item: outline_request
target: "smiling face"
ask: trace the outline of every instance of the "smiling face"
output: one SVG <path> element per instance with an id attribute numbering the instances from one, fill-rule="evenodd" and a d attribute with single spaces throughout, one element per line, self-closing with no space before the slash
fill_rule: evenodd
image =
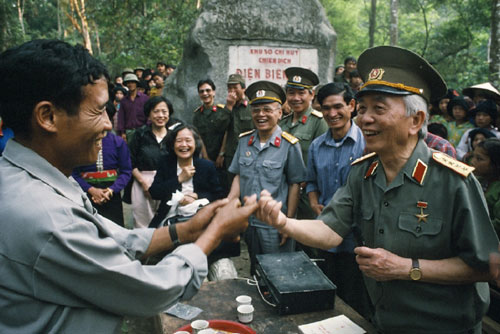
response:
<path id="1" fill-rule="evenodd" d="M 148 118 L 151 122 L 153 126 L 154 127 L 158 128 L 165 127 L 169 119 L 169 110 L 167 104 L 164 102 L 160 102 L 152 109 L 150 113 Z"/>
<path id="2" fill-rule="evenodd" d="M 177 133 L 176 138 L 174 144 L 174 151 L 178 159 L 182 160 L 191 159 L 195 151 L 196 145 L 194 137 L 192 132 L 189 128 L 184 128 Z"/>
<path id="3" fill-rule="evenodd" d="M 245 93 L 245 89 L 241 87 L 241 84 L 237 83 L 239 84 L 229 84 L 227 85 L 228 91 L 228 93 L 234 92 L 235 93 L 237 98 L 237 102 L 243 100 Z"/>
<path id="4" fill-rule="evenodd" d="M 92 164 L 97 161 L 98 153 L 102 146 L 102 139 L 106 136 L 106 132 L 112 130 L 112 125 L 108 117 L 105 107 L 109 97 L 107 81 L 104 79 L 99 79 L 93 84 L 89 84 L 82 88 L 84 98 L 80 104 L 78 113 L 74 115 L 68 115 L 65 110 L 57 110 L 55 115 L 57 130 L 56 147 L 54 147 L 59 157 L 58 168 L 65 173 L 78 166 Z"/>
<path id="5" fill-rule="evenodd" d="M 355 102 L 353 98 L 350 103 L 346 104 L 343 96 L 339 95 L 330 95 L 324 99 L 321 108 L 324 118 L 330 129 L 332 134 L 333 138 L 340 139 L 344 137 L 347 133 L 350 127 L 351 115 L 354 109 Z"/>
<path id="6" fill-rule="evenodd" d="M 199 87 L 198 92 L 200 99 L 204 105 L 204 106 L 209 107 L 213 105 L 215 96 L 215 92 L 209 84 L 205 83 L 206 84 L 203 84 Z"/>
<path id="7" fill-rule="evenodd" d="M 358 117 L 357 122 L 362 130 L 366 141 L 366 147 L 368 151 L 376 152 L 380 155 L 385 154 L 392 155 L 407 149 L 412 149 L 411 144 L 410 137 L 418 138 L 418 131 L 422 125 L 412 116 L 406 116 L 406 109 L 404 101 L 402 97 L 392 95 L 374 94 L 368 94 L 361 97 L 358 102 Z"/>
<path id="8" fill-rule="evenodd" d="M 287 87 L 286 91 L 286 95 L 287 99 L 286 100 L 288 104 L 294 113 L 300 114 L 304 112 L 308 109 L 311 104 L 314 94 L 307 89 L 300 89 Z"/>
<path id="9" fill-rule="evenodd" d="M 255 104 L 251 106 L 252 117 L 254 125 L 261 135 L 261 137 L 272 134 L 276 128 L 282 114 L 280 104 L 277 102 L 273 102 L 271 103 L 263 103 Z"/>

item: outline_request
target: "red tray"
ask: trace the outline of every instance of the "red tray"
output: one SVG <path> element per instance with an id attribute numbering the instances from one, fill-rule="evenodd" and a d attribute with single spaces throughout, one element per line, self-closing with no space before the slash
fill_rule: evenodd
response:
<path id="1" fill-rule="evenodd" d="M 225 320 L 208 320 L 210 328 L 218 330 L 222 330 L 227 331 L 243 334 L 257 334 L 254 330 L 249 327 L 244 325 L 237 322 Z M 190 324 L 184 326 L 177 329 L 176 331 L 184 331 L 193 332 Z"/>

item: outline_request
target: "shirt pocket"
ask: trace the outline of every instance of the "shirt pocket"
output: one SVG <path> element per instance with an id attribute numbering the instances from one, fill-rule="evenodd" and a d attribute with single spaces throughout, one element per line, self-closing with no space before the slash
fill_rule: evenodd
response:
<path id="1" fill-rule="evenodd" d="M 282 161 L 268 160 L 264 160 L 262 164 L 264 174 L 267 179 L 271 181 L 275 181 L 272 183 L 279 183 L 281 179 L 283 163 L 285 163 Z"/>
<path id="2" fill-rule="evenodd" d="M 374 227 L 374 210 L 368 207 L 360 209 L 360 210 L 355 218 L 354 224 L 358 224 L 361 229 L 362 234 L 361 236 L 364 240 L 366 245 L 369 247 L 373 247 L 374 243 L 373 237 L 374 235 L 373 231 Z M 356 242 L 357 244 L 357 239 Z"/>
<path id="3" fill-rule="evenodd" d="M 300 133 L 296 133 L 295 136 L 296 137 L 301 141 L 310 141 L 312 138 L 312 133 L 306 132 L 298 132 Z"/>
<path id="4" fill-rule="evenodd" d="M 426 221 L 419 221 L 419 219 L 415 213 L 401 213 L 398 219 L 398 226 L 400 230 L 405 231 L 411 233 L 414 237 L 419 238 L 428 236 L 429 237 L 438 235 L 441 231 L 443 226 L 443 220 L 437 217 L 425 217 Z"/>

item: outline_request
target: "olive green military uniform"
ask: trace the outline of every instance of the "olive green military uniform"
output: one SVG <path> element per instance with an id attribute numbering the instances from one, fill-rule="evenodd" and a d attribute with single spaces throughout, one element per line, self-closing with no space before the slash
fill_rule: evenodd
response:
<path id="1" fill-rule="evenodd" d="M 338 190 L 319 218 L 340 235 L 344 237 L 350 232 L 353 225 L 359 224 L 367 246 L 373 248 L 382 248 L 406 258 L 437 260 L 458 257 L 471 267 L 482 270 L 488 270 L 488 255 L 498 248 L 498 240 L 491 224 L 481 187 L 471 172 L 472 168 L 455 160 L 440 152 L 430 150 L 423 140 L 419 140 L 414 152 L 392 182 L 387 185 L 383 166 L 376 155 L 372 154 L 359 159 L 353 165 L 346 185 Z M 484 282 L 464 284 L 435 284 L 418 281 L 395 280 L 380 282 L 365 276 L 365 282 L 372 302 L 375 308 L 375 320 L 379 328 L 385 333 L 480 333 L 480 324 L 489 304 L 488 284 Z"/>
<path id="2" fill-rule="evenodd" d="M 231 114 L 222 104 L 218 104 L 206 109 L 203 105 L 196 109 L 192 124 L 197 128 L 205 146 L 209 159 L 216 162 L 220 150 L 225 132 L 229 126 Z"/>
<path id="3" fill-rule="evenodd" d="M 229 126 L 227 130 L 226 147 L 225 146 L 224 162 L 227 169 L 230 166 L 238 145 L 239 135 L 255 128 L 253 122 L 250 108 L 247 100 L 243 100 L 238 104 L 234 106 L 231 112 L 231 121 Z"/>
<path id="4" fill-rule="evenodd" d="M 324 133 L 328 130 L 328 126 L 324 120 L 321 112 L 315 110 L 310 106 L 303 115 L 295 124 L 292 123 L 293 119 L 293 113 L 290 114 L 282 119 L 279 124 L 282 130 L 290 133 L 299 139 L 304 163 L 307 164 L 307 156 L 309 147 L 313 140 Z"/>

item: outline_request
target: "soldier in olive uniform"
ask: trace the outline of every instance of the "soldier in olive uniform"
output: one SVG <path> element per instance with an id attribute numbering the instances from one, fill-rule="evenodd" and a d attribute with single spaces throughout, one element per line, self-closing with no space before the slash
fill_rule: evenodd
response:
<path id="1" fill-rule="evenodd" d="M 216 88 L 214 82 L 210 79 L 205 79 L 198 82 L 198 92 L 202 105 L 195 110 L 195 114 L 193 118 L 193 124 L 197 129 L 203 141 L 203 146 L 202 154 L 204 158 L 216 163 L 218 157 L 223 155 L 223 141 L 225 133 L 230 123 L 231 113 L 221 104 L 215 104 L 215 98 Z M 229 186 L 227 183 L 227 173 L 223 166 L 217 166 L 218 175 L 225 194 L 227 194 Z"/>
<path id="2" fill-rule="evenodd" d="M 263 189 L 267 190 L 282 202 L 282 210 L 288 217 L 294 217 L 299 197 L 299 183 L 305 181 L 305 168 L 297 138 L 281 130 L 277 123 L 282 114 L 281 106 L 285 99 L 285 94 L 279 85 L 266 81 L 259 81 L 249 86 L 246 93 L 250 100 L 253 121 L 257 131 L 253 130 L 241 135 L 236 152 L 229 171 L 235 175 L 228 198 L 242 198 L 255 194 L 259 194 Z M 294 242 L 285 235 L 280 236 L 277 230 L 259 221 L 252 216 L 249 220 L 249 227 L 245 233 L 245 240 L 248 246 L 251 262 L 251 272 L 254 273 L 255 255 L 260 254 L 283 252 L 289 252 L 294 250 Z"/>
<path id="3" fill-rule="evenodd" d="M 261 194 L 258 217 L 302 243 L 327 249 L 338 245 L 352 229 L 360 245 L 355 248 L 356 260 L 363 274 L 369 295 L 375 309 L 374 321 L 382 333 L 481 333 L 482 319 L 489 306 L 489 291 L 487 281 L 492 278 L 488 268 L 488 255 L 496 250 L 499 243 L 491 223 L 481 187 L 472 173 L 472 168 L 443 153 L 429 149 L 425 143 L 428 102 L 446 93 L 446 85 L 438 73 L 420 56 L 410 51 L 396 47 L 382 46 L 365 50 L 359 59 L 358 68 L 366 83 L 358 93 L 358 123 L 365 137 L 367 149 L 374 152 L 354 162 L 346 185 L 338 190 L 317 220 L 294 220 L 286 217 L 279 212 L 280 205 L 265 193 Z"/>
<path id="4" fill-rule="evenodd" d="M 291 67 L 284 70 L 288 80 L 286 84 L 286 92 L 287 102 L 293 112 L 282 119 L 279 124 L 282 129 L 290 133 L 299 139 L 304 162 L 307 166 L 307 156 L 309 147 L 313 140 L 327 131 L 328 127 L 321 112 L 315 110 L 311 107 L 314 96 L 313 87 L 320 83 L 317 75 L 308 69 L 296 67 Z M 302 187 L 299 205 L 297 215 L 298 219 L 311 219 L 316 217 L 310 206 L 304 184 Z"/>
<path id="5" fill-rule="evenodd" d="M 226 133 L 223 158 L 223 164 L 227 170 L 231 164 L 233 158 L 238 144 L 240 133 L 246 132 L 254 129 L 249 103 L 245 96 L 245 79 L 239 74 L 231 74 L 228 79 L 227 84 L 228 93 L 226 105 L 226 109 L 231 112 L 231 121 Z M 233 173 L 229 173 L 229 184 L 231 184 L 234 177 Z"/>

